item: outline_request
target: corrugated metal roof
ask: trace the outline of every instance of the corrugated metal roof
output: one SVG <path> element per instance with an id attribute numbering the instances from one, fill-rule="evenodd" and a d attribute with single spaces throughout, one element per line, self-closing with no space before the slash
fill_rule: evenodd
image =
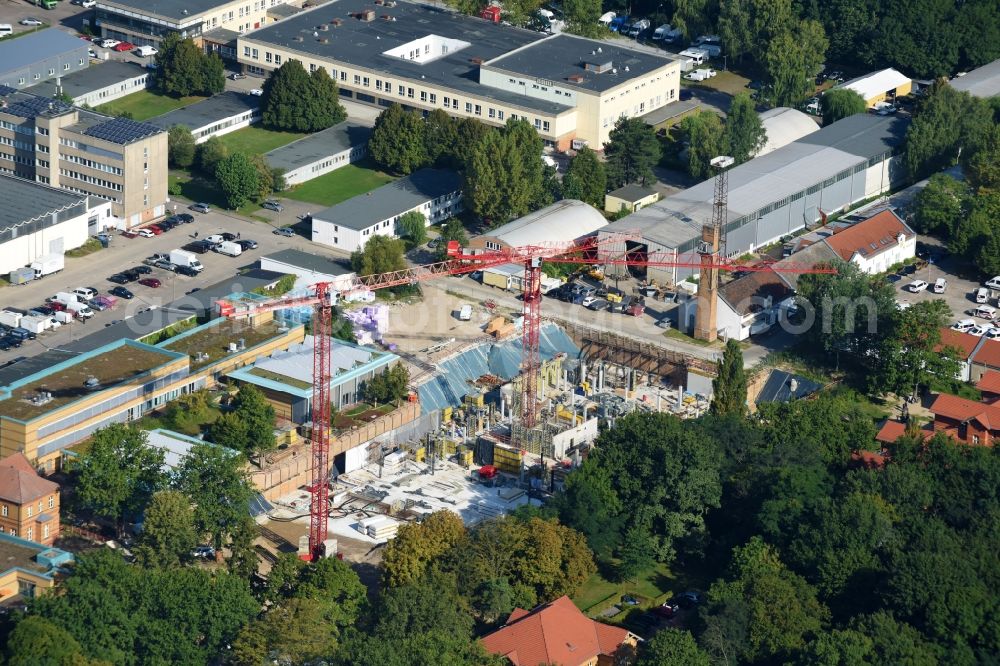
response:
<path id="1" fill-rule="evenodd" d="M 896 69 L 890 68 L 871 73 L 848 81 L 837 87 L 853 90 L 867 100 L 911 83 L 911 80 Z"/>
<path id="2" fill-rule="evenodd" d="M 12 227 L 46 218 L 51 218 L 52 214 L 87 202 L 87 195 L 75 193 L 5 174 L 0 174 L 0 200 L 4 201 L 0 209 L 0 233 Z M 84 213 L 85 209 L 81 208 L 80 214 Z"/>
<path id="3" fill-rule="evenodd" d="M 1000 95 L 1000 58 L 967 73 L 963 76 L 952 79 L 949 84 L 957 90 L 967 92 L 976 97 L 987 98 Z"/>
<path id="4" fill-rule="evenodd" d="M 418 387 L 422 411 L 427 413 L 449 406 L 459 406 L 470 391 L 470 382 L 490 373 L 510 381 L 520 370 L 522 344 L 519 338 L 499 343 L 481 343 L 451 358 L 436 364 L 439 369 L 433 377 Z M 541 328 L 539 348 L 541 359 L 549 360 L 560 352 L 575 358 L 581 351 L 563 330 L 554 324 L 547 324 Z"/>

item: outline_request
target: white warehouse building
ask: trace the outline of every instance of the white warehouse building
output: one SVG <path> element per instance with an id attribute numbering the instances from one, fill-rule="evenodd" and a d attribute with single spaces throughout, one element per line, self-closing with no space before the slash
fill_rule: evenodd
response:
<path id="1" fill-rule="evenodd" d="M 771 152 L 728 170 L 728 214 L 725 226 L 725 253 L 732 258 L 764 247 L 838 212 L 848 210 L 859 202 L 885 193 L 905 177 L 905 167 L 900 160 L 899 153 L 909 121 L 905 117 L 862 114 L 843 119 Z M 609 224 L 598 235 L 637 231 L 641 240 L 626 243 L 628 251 L 693 256 L 702 235 L 702 226 L 711 222 L 715 187 L 714 179 L 709 179 Z M 663 284 L 675 284 L 694 273 L 696 269 L 679 267 L 651 268 L 645 270 L 632 268 L 636 274 Z"/>
<path id="2" fill-rule="evenodd" d="M 96 233 L 113 222 L 110 201 L 53 187 L 4 174 L 0 174 L 0 228 L 0 274 L 5 275 L 14 270 L 26 266 L 47 255 L 60 254 L 83 245 L 92 233 Z"/>
<path id="3" fill-rule="evenodd" d="M 423 169 L 377 189 L 342 202 L 312 216 L 312 238 L 315 242 L 348 252 L 359 250 L 375 235 L 397 237 L 397 224 L 401 216 L 410 211 L 417 211 L 424 215 L 427 226 L 442 222 L 462 209 L 462 181 L 460 176 L 451 170 Z"/>

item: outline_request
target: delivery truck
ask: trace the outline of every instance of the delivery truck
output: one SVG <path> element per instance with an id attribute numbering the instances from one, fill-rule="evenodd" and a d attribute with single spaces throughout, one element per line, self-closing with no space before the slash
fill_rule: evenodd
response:
<path id="1" fill-rule="evenodd" d="M 64 256 L 61 254 L 50 254 L 40 258 L 30 264 L 30 268 L 34 270 L 35 279 L 61 271 L 64 267 Z"/>
<path id="2" fill-rule="evenodd" d="M 83 303 L 78 301 L 67 304 L 67 311 L 72 312 L 78 319 L 88 319 L 94 316 L 94 312 L 90 307 Z"/>
<path id="3" fill-rule="evenodd" d="M 242 252 L 242 246 L 236 242 L 230 241 L 225 241 L 216 246 L 215 251 L 218 253 L 232 257 L 238 257 Z"/>
<path id="4" fill-rule="evenodd" d="M 26 316 L 21 319 L 20 327 L 30 332 L 37 334 L 41 333 L 51 327 L 51 318 L 38 316 Z"/>
<path id="5" fill-rule="evenodd" d="M 200 272 L 205 268 L 193 252 L 180 249 L 175 249 L 170 251 L 169 262 L 179 266 L 183 266 L 191 269 Z"/>
<path id="6" fill-rule="evenodd" d="M 49 302 L 59 303 L 65 306 L 78 302 L 78 298 L 75 293 L 67 292 L 57 292 L 54 296 L 50 297 Z"/>

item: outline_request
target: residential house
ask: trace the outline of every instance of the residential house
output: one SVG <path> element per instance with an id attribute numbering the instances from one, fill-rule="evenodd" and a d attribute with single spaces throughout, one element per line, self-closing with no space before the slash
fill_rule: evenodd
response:
<path id="1" fill-rule="evenodd" d="M 480 640 L 487 651 L 504 657 L 514 666 L 614 666 L 625 646 L 634 646 L 639 639 L 626 629 L 597 622 L 585 616 L 566 595 L 530 611 L 518 608 L 513 611 L 503 626 Z"/>
<path id="2" fill-rule="evenodd" d="M 942 328 L 940 332 L 941 339 L 939 344 L 935 347 L 935 352 L 942 352 L 946 347 L 957 351 L 960 364 L 959 370 L 956 374 L 956 378 L 966 382 L 970 381 L 971 375 L 971 358 L 979 347 L 984 343 L 989 341 L 984 338 L 947 328 Z"/>
<path id="3" fill-rule="evenodd" d="M 0 533 L 22 538 L 45 545 L 52 545 L 60 531 L 59 485 L 54 482 L 41 477 L 22 453 L 15 453 L 0 460 Z"/>
<path id="4" fill-rule="evenodd" d="M 929 408 L 934 415 L 933 426 L 934 431 L 945 433 L 960 442 L 972 445 L 993 446 L 995 437 L 1000 436 L 1000 406 L 971 400 L 948 394 L 939 394 Z"/>
<path id="5" fill-rule="evenodd" d="M 751 336 L 768 330 L 778 321 L 782 308 L 789 305 L 794 293 L 785 281 L 774 270 L 752 272 L 720 286 L 717 313 L 717 328 L 721 336 L 727 339 L 746 340 Z M 680 304 L 678 319 L 680 327 L 693 330 L 697 306 L 697 299 L 688 299 Z"/>
<path id="6" fill-rule="evenodd" d="M 884 272 L 894 265 L 914 257 L 916 252 L 916 234 L 893 210 L 885 210 L 842 231 L 838 231 L 823 241 L 845 261 L 855 263 L 864 273 L 875 274 Z"/>
<path id="7" fill-rule="evenodd" d="M 982 376 L 975 386 L 982 392 L 982 401 L 987 404 L 994 404 L 1000 401 L 1000 372 L 992 371 L 987 371 Z"/>
<path id="8" fill-rule="evenodd" d="M 970 371 L 968 381 L 975 382 L 979 382 L 986 373 L 990 371 L 1000 371 L 1000 341 L 987 339 L 983 339 L 970 358 Z"/>

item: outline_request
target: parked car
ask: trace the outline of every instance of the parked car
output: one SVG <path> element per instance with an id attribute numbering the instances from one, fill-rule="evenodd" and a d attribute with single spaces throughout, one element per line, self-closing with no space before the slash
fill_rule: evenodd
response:
<path id="1" fill-rule="evenodd" d="M 238 80 L 245 79 L 246 75 L 242 73 L 236 72 L 229 74 L 229 79 L 232 80 Z"/>
<path id="2" fill-rule="evenodd" d="M 200 272 L 188 266 L 177 266 L 175 270 L 179 274 L 190 277 L 196 277 Z"/>
<path id="3" fill-rule="evenodd" d="M 138 281 L 138 284 L 152 288 L 159 288 L 162 284 L 160 280 L 156 278 L 145 278 Z"/>
<path id="4" fill-rule="evenodd" d="M 687 591 L 677 596 L 676 602 L 682 609 L 689 609 L 700 603 L 701 599 L 699 593 L 692 591 Z"/>
<path id="5" fill-rule="evenodd" d="M 180 213 L 176 215 L 177 219 L 183 223 L 190 223 L 194 222 L 194 218 L 192 215 L 185 213 Z"/>
<path id="6" fill-rule="evenodd" d="M 256 241 L 249 239 L 242 239 L 236 241 L 241 247 L 244 251 L 258 248 L 258 244 Z"/>
<path id="7" fill-rule="evenodd" d="M 147 230 L 151 232 L 155 235 L 161 235 L 166 230 L 155 224 L 153 224 L 146 227 Z"/>
<path id="8" fill-rule="evenodd" d="M 254 96 L 258 96 L 259 97 L 263 95 L 263 93 L 262 89 L 254 88 L 249 91 L 249 94 Z"/>
<path id="9" fill-rule="evenodd" d="M 673 617 L 678 613 L 680 608 L 677 603 L 668 600 L 653 609 L 654 613 L 662 617 L 669 618 Z"/>
<path id="10" fill-rule="evenodd" d="M 156 234 L 152 230 L 145 228 L 139 229 L 134 232 L 137 236 L 140 236 L 146 238 L 153 238 Z"/>
<path id="11" fill-rule="evenodd" d="M 293 229 L 289 227 L 284 227 L 273 230 L 273 234 L 282 236 L 287 237 L 292 237 L 296 234 Z"/>
<path id="12" fill-rule="evenodd" d="M 235 234 L 228 232 L 222 232 L 218 235 L 222 237 L 222 242 L 228 242 L 235 241 L 237 237 Z"/>
<path id="13" fill-rule="evenodd" d="M 131 300 L 134 296 L 132 292 L 124 287 L 119 286 L 111 289 L 109 292 L 111 295 L 122 298 L 127 300 Z"/>
<path id="14" fill-rule="evenodd" d="M 915 280 L 906 286 L 907 290 L 913 293 L 918 293 L 926 290 L 928 286 L 928 283 L 922 280 Z"/>
<path id="15" fill-rule="evenodd" d="M 79 4 L 84 8 L 92 8 L 96 6 L 96 0 L 81 0 L 83 1 Z"/>
<path id="16" fill-rule="evenodd" d="M 596 296 L 591 295 L 584 297 L 580 304 L 586 307 L 599 300 Z"/>
<path id="17" fill-rule="evenodd" d="M 206 213 L 210 212 L 210 206 L 205 203 L 194 203 L 189 206 L 189 209 L 201 213 Z"/>
<path id="18" fill-rule="evenodd" d="M 283 211 L 283 206 L 278 202 L 274 200 L 267 200 L 262 203 L 262 208 L 274 211 L 279 213 Z"/>
<path id="19" fill-rule="evenodd" d="M 984 283 L 987 288 L 994 289 L 1000 289 L 1000 276 L 995 276 L 989 280 Z"/>
<path id="20" fill-rule="evenodd" d="M 1000 328 L 995 327 L 991 327 L 984 335 L 983 337 L 991 340 L 995 340 L 1000 339 Z"/>
<path id="21" fill-rule="evenodd" d="M 941 294 L 945 292 L 948 284 L 946 278 L 938 278 L 935 282 L 933 286 L 933 292 L 937 294 Z"/>
<path id="22" fill-rule="evenodd" d="M 974 299 L 976 303 L 987 303 L 989 298 L 989 290 L 984 287 L 980 287 L 975 290 L 974 295 Z"/>
<path id="23" fill-rule="evenodd" d="M 20 25 L 29 26 L 39 26 L 44 25 L 44 22 L 36 18 L 31 17 L 27 17 L 19 21 Z"/>
<path id="24" fill-rule="evenodd" d="M 594 298 L 591 302 L 585 305 L 586 308 L 593 311 L 601 311 L 607 308 L 609 302 L 604 299 L 600 298 Z"/>
<path id="25" fill-rule="evenodd" d="M 135 45 L 131 43 L 127 42 L 120 42 L 113 47 L 113 50 L 120 52 L 126 52 L 135 49 Z"/>
<path id="26" fill-rule="evenodd" d="M 120 285 L 127 284 L 129 281 L 125 276 L 119 273 L 120 274 L 115 274 L 109 277 L 107 281 Z"/>
<path id="27" fill-rule="evenodd" d="M 950 329 L 961 332 L 965 332 L 969 330 L 975 326 L 976 322 L 972 319 L 966 318 L 959 321 L 952 325 Z"/>
<path id="28" fill-rule="evenodd" d="M 170 271 L 173 271 L 175 268 L 174 264 L 166 260 L 157 260 L 153 265 L 154 267 Z"/>
<path id="29" fill-rule="evenodd" d="M 136 55 L 143 57 L 147 57 L 155 55 L 158 53 L 158 49 L 152 46 L 145 45 L 137 48 L 136 51 Z"/>
<path id="30" fill-rule="evenodd" d="M 978 324 L 964 332 L 970 335 L 977 337 L 982 337 L 991 327 L 982 324 Z"/>
<path id="31" fill-rule="evenodd" d="M 636 606 L 640 603 L 638 599 L 631 595 L 626 594 L 622 596 L 621 600 L 623 604 L 631 606 Z"/>

